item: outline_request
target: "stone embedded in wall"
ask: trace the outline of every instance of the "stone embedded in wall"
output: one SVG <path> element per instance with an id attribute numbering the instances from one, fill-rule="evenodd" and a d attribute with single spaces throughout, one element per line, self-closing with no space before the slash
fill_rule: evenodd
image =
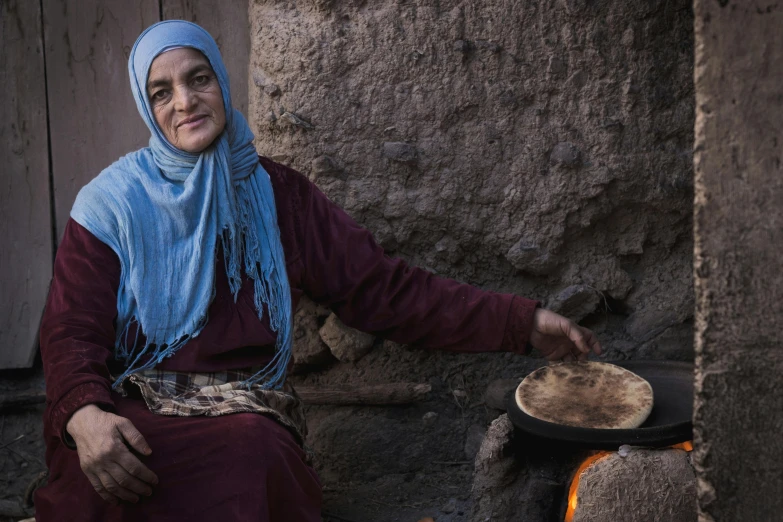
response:
<path id="1" fill-rule="evenodd" d="M 593 260 L 586 268 L 577 270 L 579 278 L 597 290 L 606 294 L 616 300 L 621 301 L 626 298 L 633 287 L 634 283 L 630 275 L 620 267 L 615 257 Z"/>
<path id="2" fill-rule="evenodd" d="M 407 143 L 399 142 L 385 142 L 383 145 L 383 152 L 384 156 L 394 161 L 402 163 L 414 163 L 417 157 L 417 151 L 415 147 Z"/>
<path id="3" fill-rule="evenodd" d="M 285 111 L 280 114 L 278 121 L 285 125 L 301 128 L 307 130 L 311 130 L 315 128 L 312 124 L 308 122 L 303 119 L 298 115 L 291 112 Z"/>
<path id="4" fill-rule="evenodd" d="M 573 144 L 569 142 L 563 142 L 555 144 L 550 154 L 550 163 L 557 165 L 561 165 L 567 168 L 575 168 L 580 166 L 582 162 L 581 155 L 581 151 Z"/>
<path id="5" fill-rule="evenodd" d="M 626 323 L 626 330 L 631 337 L 638 341 L 647 341 L 660 334 L 670 327 L 679 322 L 675 311 L 666 308 L 662 309 L 646 308 L 632 314 L 628 319 Z"/>
<path id="6" fill-rule="evenodd" d="M 351 328 L 342 323 L 336 315 L 331 314 L 319 331 L 321 339 L 329 348 L 334 356 L 342 362 L 356 362 L 364 356 L 371 350 L 374 340 L 374 336 Z"/>
<path id="7" fill-rule="evenodd" d="M 269 84 L 265 85 L 263 89 L 264 93 L 271 97 L 276 97 L 280 95 L 281 91 L 278 85 L 271 83 L 273 84 Z"/>
<path id="8" fill-rule="evenodd" d="M 559 292 L 551 301 L 547 303 L 547 308 L 577 322 L 581 320 L 596 310 L 601 300 L 600 294 L 594 289 L 585 285 L 572 285 Z"/>
<path id="9" fill-rule="evenodd" d="M 251 73 L 251 77 L 256 87 L 263 89 L 269 82 L 266 75 L 263 71 L 256 69 Z"/>
<path id="10" fill-rule="evenodd" d="M 294 318 L 293 345 L 293 353 L 294 367 L 296 371 L 302 367 L 322 365 L 334 360 L 328 346 L 323 343 L 318 331 L 320 319 L 329 315 L 328 309 L 322 308 L 305 297 L 301 301 Z"/>
<path id="11" fill-rule="evenodd" d="M 468 53 L 473 47 L 469 41 L 463 40 L 455 40 L 453 49 L 462 53 Z"/>
<path id="12" fill-rule="evenodd" d="M 693 324 L 689 322 L 686 323 L 679 323 L 672 326 L 663 331 L 652 340 L 646 342 L 639 346 L 637 352 L 638 357 L 644 359 L 657 359 L 687 361 L 694 361 L 693 336 Z"/>
<path id="13" fill-rule="evenodd" d="M 512 245 L 505 255 L 506 259 L 517 269 L 523 271 L 536 275 L 545 275 L 554 271 L 557 265 L 557 261 L 555 257 L 550 255 L 547 251 L 537 244 L 522 239 Z"/>
<path id="14" fill-rule="evenodd" d="M 560 0 L 560 3 L 565 10 L 569 15 L 575 16 L 581 14 L 583 10 L 588 6 L 589 0 Z"/>
<path id="15" fill-rule="evenodd" d="M 314 180 L 321 176 L 329 176 L 339 174 L 340 170 L 335 160 L 331 156 L 325 155 L 320 155 L 312 160 L 311 166 L 311 170 Z"/>

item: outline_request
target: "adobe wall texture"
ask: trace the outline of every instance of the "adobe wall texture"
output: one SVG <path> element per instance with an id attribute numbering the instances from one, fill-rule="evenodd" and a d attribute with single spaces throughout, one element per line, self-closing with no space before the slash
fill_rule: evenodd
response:
<path id="1" fill-rule="evenodd" d="M 439 273 L 488 288 L 538 298 L 578 319 L 584 318 L 605 335 L 609 350 L 617 358 L 655 350 L 654 340 L 671 344 L 691 338 L 687 322 L 692 316 L 692 21 L 690 1 L 665 2 L 564 0 L 556 2 L 426 0 L 378 2 L 301 0 L 282 2 L 260 0 L 251 3 L 251 86 L 249 115 L 260 152 L 289 164 L 308 174 L 329 196 L 374 233 L 386 250 Z"/>
<path id="2" fill-rule="evenodd" d="M 783 4 L 768 1 L 698 0 L 694 3 L 696 51 L 695 66 L 696 105 L 695 156 L 696 197 L 695 204 L 696 344 L 697 363 L 695 417 L 695 460 L 698 475 L 700 520 L 706 522 L 729 520 L 760 521 L 779 519 L 783 506 L 783 444 L 780 437 L 783 426 L 783 397 L 779 391 L 783 370 L 780 325 L 783 314 L 783 281 L 780 268 L 783 255 L 783 167 Z"/>

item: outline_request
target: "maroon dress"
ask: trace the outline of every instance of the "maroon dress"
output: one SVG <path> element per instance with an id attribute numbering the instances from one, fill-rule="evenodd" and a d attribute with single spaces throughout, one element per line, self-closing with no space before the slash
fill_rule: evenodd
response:
<path id="1" fill-rule="evenodd" d="M 187 521 L 320 521 L 321 489 L 316 472 L 306 464 L 303 451 L 288 431 L 268 417 L 248 412 L 217 417 L 171 417 L 151 414 L 142 398 L 122 397 L 111 390 L 117 290 L 120 278 L 120 262 L 113 250 L 71 219 L 57 253 L 53 280 L 39 336 L 48 391 L 44 425 L 49 483 L 35 493 L 37 522 Z M 437 276 L 386 256 L 373 238 L 299 173 L 261 157 L 261 163 L 271 176 L 294 309 L 303 294 L 331 308 L 346 325 L 402 343 L 460 352 L 525 351 L 537 302 L 517 296 L 489 292 Z M 112 505 L 100 498 L 80 469 L 77 452 L 65 443 L 64 428 L 73 412 L 91 402 L 130 419 L 154 451 L 142 461 L 160 477 L 152 496 L 134 504 Z M 202 332 L 157 368 L 189 372 L 209 372 L 263 365 L 271 357 L 275 339 L 267 319 L 259 321 L 254 306 L 252 281 L 245 280 L 236 302 L 230 292 L 221 254 L 217 256 L 215 297 L 209 309 L 209 320 Z"/>

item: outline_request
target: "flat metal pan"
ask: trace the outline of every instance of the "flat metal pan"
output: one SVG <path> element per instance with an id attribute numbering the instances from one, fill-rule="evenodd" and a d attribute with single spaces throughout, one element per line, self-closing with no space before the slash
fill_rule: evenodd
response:
<path id="1" fill-rule="evenodd" d="M 515 392 L 508 395 L 506 403 L 509 417 L 517 428 L 536 436 L 569 443 L 583 447 L 598 449 L 614 449 L 624 444 L 654 447 L 661 447 L 692 440 L 693 388 L 694 367 L 692 363 L 668 361 L 639 361 L 611 361 L 611 363 L 630 370 L 648 381 L 653 389 L 654 405 L 650 415 L 641 427 L 633 429 L 601 429 L 573 427 L 544 421 L 527 415 L 516 405 Z"/>

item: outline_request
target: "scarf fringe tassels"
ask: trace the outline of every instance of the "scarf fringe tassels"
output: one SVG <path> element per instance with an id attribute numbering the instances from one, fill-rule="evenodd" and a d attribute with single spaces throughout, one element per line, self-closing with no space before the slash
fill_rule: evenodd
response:
<path id="1" fill-rule="evenodd" d="M 254 282 L 254 303 L 259 320 L 263 319 L 265 304 L 270 311 L 269 320 L 271 329 L 277 334 L 274 357 L 266 366 L 243 382 L 248 388 L 256 384 L 265 389 L 281 389 L 285 381 L 286 372 L 292 356 L 292 327 L 290 314 L 278 313 L 292 307 L 281 243 L 279 238 L 269 238 L 268 245 L 261 245 L 254 223 L 260 222 L 259 205 L 265 205 L 273 195 L 270 190 L 264 191 L 264 183 L 258 183 L 257 176 L 268 176 L 265 171 L 261 170 L 235 184 L 237 214 L 234 227 L 226 227 L 220 237 L 225 259 L 226 274 L 235 303 L 242 285 L 240 267 L 244 267 L 245 274 Z M 191 339 L 199 335 L 208 322 L 206 314 L 191 325 L 183 325 L 186 332 L 176 335 L 174 340 L 148 338 L 141 350 L 137 351 L 139 323 L 136 317 L 130 319 L 123 330 L 118 333 L 115 346 L 117 359 L 127 364 L 125 371 L 115 380 L 115 386 L 120 386 L 127 377 L 134 373 L 152 368 L 174 354 Z M 266 254 L 283 263 L 272 263 L 268 274 L 264 273 L 260 262 L 266 249 Z M 129 340 L 130 330 L 135 325 L 137 334 L 131 344 Z M 267 213 L 277 214 L 274 208 L 266 208 Z M 144 364 L 138 364 L 146 355 L 150 357 Z"/>

